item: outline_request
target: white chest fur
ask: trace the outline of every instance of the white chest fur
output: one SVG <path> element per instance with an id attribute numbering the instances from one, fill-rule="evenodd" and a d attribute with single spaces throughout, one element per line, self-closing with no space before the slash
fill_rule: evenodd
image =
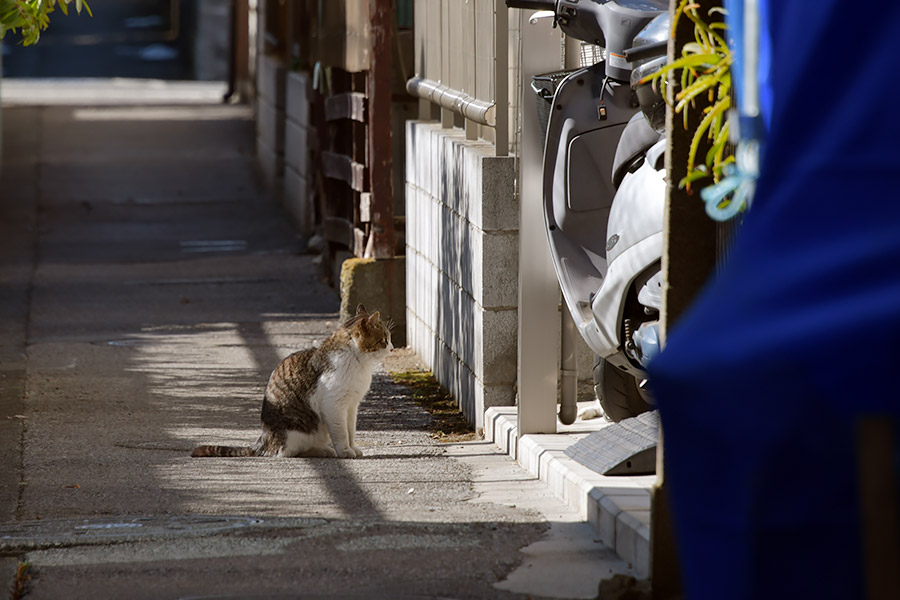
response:
<path id="1" fill-rule="evenodd" d="M 367 356 L 359 352 L 354 344 L 346 348 L 331 354 L 329 368 L 321 375 L 316 392 L 317 399 L 323 405 L 333 403 L 345 404 L 347 408 L 358 405 L 370 387 L 372 379 L 372 373 L 376 363 L 374 357 Z"/>
<path id="2" fill-rule="evenodd" d="M 315 389 L 309 400 L 311 407 L 322 419 L 319 429 L 314 433 L 288 432 L 284 456 L 303 454 L 352 458 L 362 456 L 362 451 L 354 444 L 357 408 L 370 387 L 374 368 L 377 363 L 389 350 L 376 353 L 361 353 L 354 341 L 347 346 L 330 352 L 328 356 L 328 366 L 320 375 Z"/>

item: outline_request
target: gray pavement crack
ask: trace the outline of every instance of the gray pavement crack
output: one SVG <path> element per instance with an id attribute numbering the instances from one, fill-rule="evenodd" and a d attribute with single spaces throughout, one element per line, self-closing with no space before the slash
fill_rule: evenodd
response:
<path id="1" fill-rule="evenodd" d="M 40 246 L 41 232 L 42 192 L 40 184 L 43 165 L 43 158 L 37 161 L 35 168 L 37 172 L 36 181 L 37 185 L 35 202 L 34 206 L 30 263 L 25 301 L 25 313 L 24 338 L 22 344 L 22 353 L 24 360 L 24 386 L 25 394 L 22 402 L 27 401 L 29 373 L 29 347 L 31 340 L 33 321 L 33 316 L 32 312 L 36 273 L 40 260 L 41 250 Z M 17 521 L 22 519 L 24 504 L 24 492 L 27 484 L 25 476 L 25 456 L 26 436 L 28 428 L 27 420 L 23 419 L 18 448 L 17 467 L 19 476 L 16 505 L 14 512 L 14 517 Z M 41 108 L 36 121 L 38 148 L 37 156 L 44 157 L 44 152 L 40 142 L 43 138 L 43 132 L 46 108 Z"/>
<path id="2" fill-rule="evenodd" d="M 26 486 L 25 475 L 24 457 L 25 447 L 25 440 L 27 429 L 27 421 L 22 419 L 20 437 L 18 447 L 18 459 L 17 470 L 19 475 L 16 506 L 14 512 L 14 517 L 18 522 L 22 518 L 24 502 L 24 491 Z"/>

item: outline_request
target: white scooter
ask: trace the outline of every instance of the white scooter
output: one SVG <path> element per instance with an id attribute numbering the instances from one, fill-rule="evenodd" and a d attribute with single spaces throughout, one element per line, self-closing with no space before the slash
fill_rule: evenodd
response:
<path id="1" fill-rule="evenodd" d="M 567 74 L 552 91 L 533 86 L 541 98 L 550 102 L 543 165 L 543 189 L 545 220 L 554 264 L 565 303 L 579 333 L 598 357 L 594 372 L 595 391 L 607 419 L 617 422 L 654 408 L 646 386 L 645 364 L 658 350 L 658 326 L 661 303 L 661 265 L 665 192 L 664 137 L 665 103 L 652 85 L 637 83 L 664 64 L 669 31 L 668 0 L 506 0 L 509 7 L 552 11 L 555 23 L 569 36 L 605 48 L 603 61 Z M 562 422 L 574 421 L 574 410 L 560 410 Z"/>

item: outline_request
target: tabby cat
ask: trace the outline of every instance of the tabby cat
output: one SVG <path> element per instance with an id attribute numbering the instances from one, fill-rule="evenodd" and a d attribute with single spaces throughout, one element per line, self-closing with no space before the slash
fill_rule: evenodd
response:
<path id="1" fill-rule="evenodd" d="M 272 456 L 282 457 L 309 456 L 355 458 L 364 454 L 355 444 L 355 436 L 358 406 L 370 387 L 373 369 L 393 348 L 390 337 L 390 325 L 382 322 L 378 311 L 370 314 L 359 304 L 356 315 L 348 320 L 320 346 L 291 354 L 276 367 L 269 378 L 261 410 L 262 433 L 254 445 L 243 447 L 208 445 L 198 446 L 191 452 L 193 457 Z"/>

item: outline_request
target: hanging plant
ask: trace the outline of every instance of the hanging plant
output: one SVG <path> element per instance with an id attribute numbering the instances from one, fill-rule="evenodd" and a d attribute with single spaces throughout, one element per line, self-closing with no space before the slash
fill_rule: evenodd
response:
<path id="1" fill-rule="evenodd" d="M 86 0 L 0 0 L 0 40 L 4 37 L 7 32 L 21 31 L 24 46 L 33 45 L 39 41 L 41 31 L 45 30 L 49 25 L 49 14 L 58 6 L 63 13 L 67 15 L 69 4 L 74 3 L 77 13 L 81 13 L 83 8 L 91 16 L 93 16 L 90 8 Z"/>
<path id="2" fill-rule="evenodd" d="M 698 100 L 703 98 L 707 100 L 702 109 L 699 122 L 693 132 L 688 155 L 686 175 L 679 183 L 679 187 L 690 191 L 692 183 L 709 178 L 716 184 L 725 175 L 726 167 L 735 161 L 734 154 L 730 151 L 727 112 L 732 105 L 731 68 L 734 56 L 724 38 L 726 26 L 723 22 L 707 23 L 708 17 L 716 13 L 725 14 L 724 9 L 717 7 L 711 8 L 705 20 L 698 11 L 699 5 L 688 0 L 681 0 L 675 12 L 672 27 L 673 34 L 681 18 L 687 18 L 694 23 L 694 41 L 683 45 L 681 57 L 644 79 L 641 83 L 650 81 L 662 87 L 663 96 L 673 107 L 674 112 L 682 115 L 685 129 L 689 128 L 689 113 L 697 108 Z M 672 71 L 680 84 L 679 92 L 670 100 L 667 88 L 667 74 Z M 698 164 L 698 153 L 703 140 L 708 140 L 710 146 L 702 162 Z"/>

